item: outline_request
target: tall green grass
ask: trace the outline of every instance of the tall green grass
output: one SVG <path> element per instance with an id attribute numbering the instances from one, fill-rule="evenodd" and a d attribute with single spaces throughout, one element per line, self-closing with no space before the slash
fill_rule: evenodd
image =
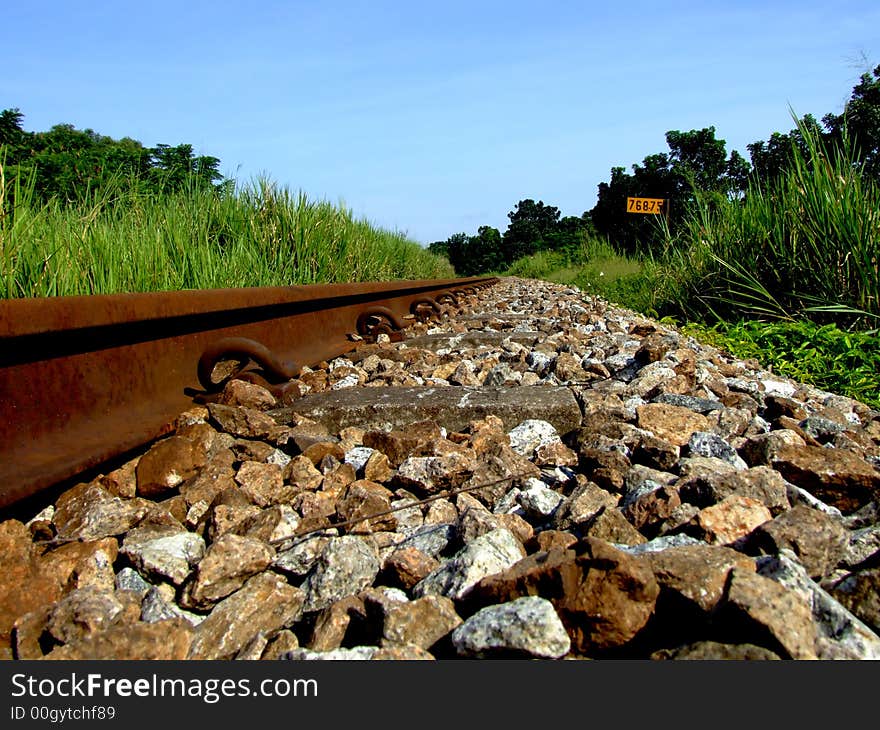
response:
<path id="1" fill-rule="evenodd" d="M 26 183 L 5 181 L 0 174 L 0 295 L 6 298 L 237 287 L 289 285 L 332 282 L 450 277 L 455 276 L 447 261 L 432 254 L 401 233 L 379 229 L 342 206 L 319 202 L 263 179 L 237 191 L 224 194 L 193 188 L 177 194 L 150 195 L 129 184 L 112 187 L 99 194 L 86 194 L 81 202 L 72 204 L 54 200 L 40 205 Z"/>
<path id="2" fill-rule="evenodd" d="M 623 254 L 605 239 L 593 236 L 584 236 L 578 244 L 558 251 L 542 251 L 516 261 L 505 271 L 504 275 L 541 279 L 563 284 L 573 284 L 588 292 L 602 296 L 613 303 L 651 315 L 657 315 L 658 295 L 657 283 L 662 277 L 663 269 L 653 260 L 646 258 L 641 259 Z"/>
<path id="3" fill-rule="evenodd" d="M 708 313 L 726 319 L 748 316 L 787 319 L 803 316 L 822 322 L 837 320 L 861 328 L 880 323 L 880 189 L 862 174 L 851 144 L 827 146 L 815 131 L 800 125 L 808 150 L 804 153 L 794 146 L 791 166 L 779 178 L 762 184 L 753 183 L 743 200 L 700 199 L 676 240 L 669 239 L 667 266 L 676 273 L 674 285 L 665 292 L 685 313 L 705 317 Z"/>

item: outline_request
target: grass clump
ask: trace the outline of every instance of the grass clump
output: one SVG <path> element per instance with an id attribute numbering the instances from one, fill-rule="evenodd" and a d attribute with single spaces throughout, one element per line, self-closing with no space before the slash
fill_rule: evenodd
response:
<path id="1" fill-rule="evenodd" d="M 403 234 L 377 228 L 344 207 L 316 201 L 262 179 L 241 190 L 223 193 L 194 187 L 173 193 L 149 193 L 129 185 L 109 186 L 74 203 L 53 199 L 41 204 L 30 188 L 17 180 L 13 189 L 7 189 L 0 175 L 0 296 L 7 298 L 263 286 L 401 279 L 453 278 L 454 273 L 446 260 L 430 253 Z"/>
<path id="2" fill-rule="evenodd" d="M 671 253 L 666 265 L 678 274 L 679 288 L 672 304 L 690 316 L 734 319 L 744 316 L 785 319 L 805 316 L 819 322 L 839 322 L 861 330 L 878 325 L 880 310 L 880 189 L 865 175 L 846 137 L 841 145 L 826 145 L 815 130 L 800 124 L 806 150 L 793 146 L 790 164 L 779 177 L 763 183 L 753 182 L 743 200 L 697 197 L 697 203 L 682 232 L 666 243 Z"/>
<path id="3" fill-rule="evenodd" d="M 635 310 L 656 314 L 657 297 L 656 282 L 660 272 L 654 262 L 626 256 L 617 251 L 608 241 L 600 238 L 584 236 L 578 246 L 570 246 L 560 250 L 539 252 L 516 261 L 505 271 L 504 275 L 540 279 L 567 285 L 575 285 L 588 292 L 602 296 L 610 301 Z"/>

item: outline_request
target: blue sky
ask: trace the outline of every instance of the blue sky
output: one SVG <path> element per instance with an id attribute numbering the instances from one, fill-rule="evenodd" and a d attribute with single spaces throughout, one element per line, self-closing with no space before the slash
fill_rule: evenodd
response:
<path id="1" fill-rule="evenodd" d="M 597 183 L 609 179 L 611 167 L 639 162 L 648 154 L 666 151 L 665 132 L 715 126 L 718 136 L 746 156 L 746 144 L 792 128 L 789 106 L 799 115 L 840 112 L 860 74 L 880 63 L 880 2 L 796 2 L 552 2 L 397 2 L 224 2 L 62 2 L 48 0 L 38 3 L 6 3 L 2 13 L 3 41 L 0 45 L 0 108 L 19 107 L 27 130 L 42 131 L 59 122 L 117 137 L 130 136 L 148 145 L 192 143 L 198 153 L 219 156 L 223 173 L 244 182 L 262 174 L 313 197 L 342 203 L 382 227 L 403 231 L 424 244 L 489 224 L 504 231 L 509 212 L 520 199 L 534 198 L 559 207 L 564 215 L 578 215 L 595 205 Z"/>

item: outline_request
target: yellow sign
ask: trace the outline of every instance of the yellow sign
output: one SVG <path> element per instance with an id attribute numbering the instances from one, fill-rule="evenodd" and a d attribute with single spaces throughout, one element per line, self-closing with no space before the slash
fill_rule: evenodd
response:
<path id="1" fill-rule="evenodd" d="M 667 199 L 643 198 L 627 197 L 627 212 L 631 213 L 654 214 L 665 214 L 667 205 Z"/>

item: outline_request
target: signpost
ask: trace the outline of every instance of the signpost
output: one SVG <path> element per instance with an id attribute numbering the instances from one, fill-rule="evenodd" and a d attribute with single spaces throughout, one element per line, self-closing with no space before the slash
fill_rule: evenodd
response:
<path id="1" fill-rule="evenodd" d="M 652 214 L 659 214 L 668 215 L 668 199 L 629 197 L 628 196 L 627 200 L 627 212 L 631 213 Z"/>

